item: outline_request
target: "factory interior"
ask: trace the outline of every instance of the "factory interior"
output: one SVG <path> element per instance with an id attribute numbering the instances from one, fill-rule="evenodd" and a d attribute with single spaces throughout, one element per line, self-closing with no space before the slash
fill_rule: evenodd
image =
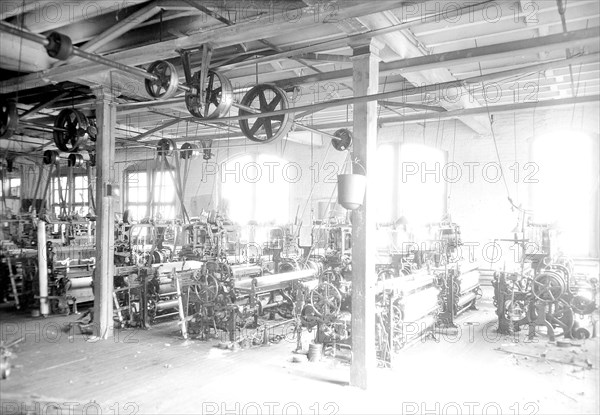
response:
<path id="1" fill-rule="evenodd" d="M 222 414 L 600 414 L 599 286 L 600 268 L 600 3 L 596 0 L 288 0 L 53 0 L 9 0 L 0 2 L 0 414 Z"/>

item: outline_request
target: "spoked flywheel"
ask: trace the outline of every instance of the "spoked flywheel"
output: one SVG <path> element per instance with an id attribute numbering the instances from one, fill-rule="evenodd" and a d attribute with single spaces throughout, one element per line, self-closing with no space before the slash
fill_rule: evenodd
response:
<path id="1" fill-rule="evenodd" d="M 289 102 L 286 93 L 280 88 L 276 86 L 268 84 L 259 84 L 248 91 L 241 100 L 239 115 L 257 114 L 256 118 L 243 119 L 239 121 L 240 129 L 247 138 L 255 142 L 266 143 L 273 141 L 286 135 L 291 129 L 293 122 L 293 115 L 288 113 L 284 114 L 274 115 L 260 116 L 260 113 L 266 113 L 289 108 Z M 249 108 L 255 108 L 255 112 L 250 111 Z"/>
<path id="2" fill-rule="evenodd" d="M 223 75 L 215 71 L 210 70 L 205 78 L 203 85 L 200 85 L 202 76 L 200 70 L 193 75 L 192 84 L 192 91 L 186 92 L 185 97 L 186 106 L 191 115 L 197 118 L 206 119 L 218 118 L 224 116 L 229 110 L 233 101 L 233 89 L 229 80 Z"/>
<path id="3" fill-rule="evenodd" d="M 148 67 L 147 71 L 158 78 L 155 80 L 145 79 L 145 86 L 146 90 L 150 96 L 156 99 L 167 99 L 172 97 L 177 93 L 179 81 L 177 72 L 173 64 L 169 62 L 160 60 L 154 62 Z"/>
<path id="4" fill-rule="evenodd" d="M 69 108 L 61 111 L 55 118 L 53 136 L 54 142 L 58 149 L 64 152 L 76 152 L 82 144 L 84 144 L 88 137 L 87 132 L 89 124 L 86 116 L 78 110 Z"/>

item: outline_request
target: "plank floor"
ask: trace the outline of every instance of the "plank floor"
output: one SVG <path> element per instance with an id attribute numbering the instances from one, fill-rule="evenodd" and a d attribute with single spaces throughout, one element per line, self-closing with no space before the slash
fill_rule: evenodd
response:
<path id="1" fill-rule="evenodd" d="M 79 333 L 64 333 L 60 328 L 78 316 L 55 316 L 44 319 L 28 317 L 2 308 L 1 332 L 3 342 L 23 336 L 25 340 L 15 348 L 12 371 L 8 379 L 0 381 L 2 414 L 41 413 L 108 413 L 112 414 L 197 413 L 245 413 L 249 414 L 288 413 L 330 414 L 395 413 L 413 414 L 430 413 L 600 414 L 598 339 L 587 340 L 579 347 L 559 348 L 541 334 L 534 343 L 523 342 L 523 334 L 518 338 L 497 335 L 491 287 L 486 287 L 478 311 L 469 311 L 460 317 L 458 329 L 438 333 L 435 339 L 421 341 L 397 355 L 392 369 L 375 369 L 369 391 L 364 391 L 348 386 L 350 366 L 342 361 L 329 358 L 317 363 L 293 362 L 296 340 L 235 351 L 216 348 L 218 341 L 182 340 L 175 321 L 164 322 L 148 330 L 121 330 L 113 340 L 93 341 Z"/>

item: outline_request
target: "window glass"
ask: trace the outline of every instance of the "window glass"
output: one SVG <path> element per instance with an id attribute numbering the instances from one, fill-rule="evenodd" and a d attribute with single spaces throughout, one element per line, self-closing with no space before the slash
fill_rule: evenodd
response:
<path id="1" fill-rule="evenodd" d="M 221 177 L 221 191 L 222 199 L 227 210 L 229 218 L 236 223 L 243 225 L 255 220 L 258 224 L 286 224 L 289 220 L 289 189 L 290 185 L 283 174 L 287 161 L 272 155 L 245 155 L 232 159 L 225 163 Z M 295 174 L 290 167 L 290 175 Z"/>

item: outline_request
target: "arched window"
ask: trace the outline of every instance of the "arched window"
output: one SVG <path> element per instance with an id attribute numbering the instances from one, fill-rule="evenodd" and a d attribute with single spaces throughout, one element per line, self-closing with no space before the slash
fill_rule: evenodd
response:
<path id="1" fill-rule="evenodd" d="M 532 146 L 533 158 L 538 173 L 532 178 L 531 188 L 532 204 L 535 222 L 554 224 L 557 229 L 557 244 L 561 251 L 569 255 L 591 255 L 593 248 L 592 238 L 598 238 L 596 221 L 594 216 L 597 212 L 596 200 L 598 196 L 598 154 L 590 137 L 582 133 L 567 131 L 554 133 L 535 139 Z"/>
<path id="2" fill-rule="evenodd" d="M 221 171 L 221 194 L 222 204 L 231 220 L 239 224 L 246 224 L 252 220 L 260 224 L 285 224 L 289 222 L 289 183 L 285 178 L 287 161 L 275 156 L 249 154 L 234 158 L 225 163 Z"/>

